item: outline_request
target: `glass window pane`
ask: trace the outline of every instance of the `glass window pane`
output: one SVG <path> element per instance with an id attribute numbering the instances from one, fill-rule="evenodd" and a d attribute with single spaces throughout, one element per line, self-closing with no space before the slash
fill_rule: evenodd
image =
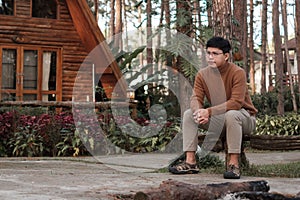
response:
<path id="1" fill-rule="evenodd" d="M 14 0 L 0 0 L 0 14 L 5 15 L 14 15 Z"/>
<path id="2" fill-rule="evenodd" d="M 38 53 L 37 55 L 37 50 L 25 50 L 24 53 L 24 63 L 23 74 L 24 72 L 23 81 L 23 88 L 26 89 L 37 89 L 37 67 L 37 59 Z"/>
<path id="3" fill-rule="evenodd" d="M 23 97 L 23 101 L 32 101 L 37 100 L 37 95 L 35 94 L 24 94 Z"/>
<path id="4" fill-rule="evenodd" d="M 2 93 L 1 96 L 1 101 L 15 101 L 16 99 L 16 94 L 14 93 Z"/>
<path id="5" fill-rule="evenodd" d="M 32 17 L 47 18 L 56 19 L 57 17 L 57 5 L 55 0 L 32 0 Z"/>
<path id="6" fill-rule="evenodd" d="M 16 49 L 3 49 L 2 52 L 2 89 L 16 89 L 16 53 L 17 53 Z"/>
<path id="7" fill-rule="evenodd" d="M 42 95 L 42 101 L 56 101 L 56 95 L 54 94 L 46 94 Z"/>
<path id="8" fill-rule="evenodd" d="M 48 51 L 43 53 L 43 74 L 42 89 L 43 91 L 56 90 L 56 65 L 57 61 L 56 57 L 56 52 L 52 51 Z"/>

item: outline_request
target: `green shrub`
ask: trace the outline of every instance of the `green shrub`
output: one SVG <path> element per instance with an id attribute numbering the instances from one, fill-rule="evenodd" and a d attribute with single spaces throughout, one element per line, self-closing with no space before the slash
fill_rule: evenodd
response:
<path id="1" fill-rule="evenodd" d="M 263 115 L 276 115 L 277 113 L 277 107 L 278 103 L 277 99 L 277 95 L 276 91 L 272 91 L 264 94 L 255 94 L 251 96 L 253 104 L 258 110 L 258 116 Z M 290 88 L 286 87 L 285 86 L 283 94 L 284 102 L 284 108 L 285 112 L 292 112 L 293 110 L 293 106 L 292 97 L 291 93 Z M 299 88 L 295 87 L 296 103 L 298 108 L 300 107 L 299 94 L 297 90 Z"/>
<path id="2" fill-rule="evenodd" d="M 10 109 L 9 111 L 0 113 L 0 150 L 1 156 L 68 156 L 89 155 L 88 151 L 96 152 L 111 151 L 111 147 L 117 149 L 117 148 L 132 152 L 150 152 L 160 150 L 164 150 L 164 148 L 176 135 L 180 130 L 180 118 L 169 118 L 165 124 L 161 127 L 161 123 L 161 119 L 154 119 L 150 122 L 147 118 L 143 117 L 139 118 L 133 123 L 129 123 L 128 120 L 133 121 L 129 116 L 113 116 L 110 109 L 101 110 L 97 114 L 97 119 L 89 118 L 91 110 L 84 111 L 80 110 L 76 115 L 77 119 L 76 126 L 75 125 L 72 113 L 59 113 L 61 114 L 52 113 L 46 114 L 37 112 L 35 109 L 33 113 Z M 143 134 L 150 135 L 143 138 L 132 136 L 140 132 L 138 131 L 143 131 Z M 162 128 L 157 133 L 153 134 L 151 128 L 157 126 Z M 107 147 L 106 140 L 114 145 Z M 102 132 L 99 133 L 100 128 Z"/>
<path id="3" fill-rule="evenodd" d="M 259 94 L 256 94 L 251 96 L 253 104 L 258 111 L 258 116 L 265 114 L 271 115 L 276 114 L 277 110 L 277 94 L 274 92 L 269 92 L 263 95 Z"/>
<path id="4" fill-rule="evenodd" d="M 254 134 L 259 135 L 269 135 L 280 136 L 278 135 L 285 136 L 300 135 L 300 115 L 296 113 L 287 113 L 287 114 L 283 116 L 273 115 L 275 116 L 266 115 L 259 117 L 257 117 L 256 124 L 256 130 Z"/>
<path id="5" fill-rule="evenodd" d="M 0 109 L 0 113 L 11 112 L 15 112 L 21 115 L 38 116 L 47 113 L 52 113 L 56 110 L 54 108 L 44 107 L 34 107 L 26 106 L 22 107 L 14 106 L 1 106 Z"/>
<path id="6" fill-rule="evenodd" d="M 69 130 L 62 130 L 61 133 L 62 134 L 61 139 L 62 141 L 57 143 L 56 146 L 57 150 L 57 156 L 73 156 L 86 155 L 88 154 L 86 149 L 81 139 L 80 135 L 78 131 L 72 132 Z"/>
<path id="7" fill-rule="evenodd" d="M 24 126 L 26 127 L 18 127 L 17 132 L 14 133 L 14 137 L 10 138 L 8 144 L 11 149 L 13 149 L 12 155 L 15 156 L 24 156 L 28 157 L 37 156 L 43 156 L 45 152 L 49 150 L 50 149 L 46 149 L 44 143 L 45 145 L 44 138 L 36 131 L 38 130 L 33 129 L 29 126 Z"/>
<path id="8" fill-rule="evenodd" d="M 33 109 L 31 114 L 27 107 L 25 110 L 19 109 L 9 109 L 6 111 L 2 110 L 0 114 L 0 156 L 58 156 L 62 155 L 66 156 L 73 155 L 87 155 L 87 151 L 81 141 L 75 133 L 75 127 L 72 113 L 67 113 L 67 112 L 58 114 L 50 112 L 46 114 L 37 109 Z"/>
<path id="9" fill-rule="evenodd" d="M 180 130 L 180 122 L 178 118 L 169 118 L 168 120 L 161 129 L 158 133 L 155 134 L 151 132 L 151 128 L 156 126 L 160 126 L 161 121 L 153 121 L 150 125 L 148 120 L 144 118 L 137 119 L 138 124 L 134 126 L 134 123 L 127 122 L 128 119 L 122 119 L 122 123 L 118 123 L 118 125 L 115 123 L 110 123 L 106 129 L 110 131 L 107 132 L 107 137 L 112 143 L 118 147 L 127 151 L 133 152 L 137 153 L 138 151 L 142 153 L 163 150 L 166 146 L 176 135 Z M 138 133 L 145 134 L 149 133 L 150 137 L 133 137 Z M 120 115 L 119 118 L 123 118 Z"/>
<path id="10" fill-rule="evenodd" d="M 96 120 L 85 116 L 92 113 L 88 113 L 84 114 L 82 110 L 75 115 L 78 117 L 76 127 L 75 125 L 72 113 L 68 112 L 60 113 L 42 113 L 38 110 L 34 109 L 32 114 L 29 110 L 23 111 L 10 109 L 9 111 L 0 110 L 0 156 L 70 156 L 89 155 L 89 151 L 98 152 L 103 152 L 101 148 L 108 148 L 104 151 L 109 151 L 111 147 L 132 152 L 150 152 L 162 150 L 166 147 L 181 130 L 180 126 L 181 118 L 167 115 L 167 121 L 157 133 L 153 134 L 150 127 L 161 126 L 161 122 L 160 118 L 154 119 L 150 122 L 147 116 L 142 115 L 132 123 L 134 121 L 128 116 L 113 116 L 110 109 L 99 110 Z M 284 116 L 270 115 L 266 114 L 257 116 L 257 124 L 255 134 L 260 135 L 300 135 L 299 125 L 300 121 L 300 115 L 293 113 L 288 113 Z M 270 93 L 268 97 L 256 96 L 256 103 L 263 102 L 260 108 L 270 112 L 276 101 L 272 101 L 273 94 Z M 138 133 L 142 133 L 145 137 L 133 137 Z M 106 143 L 106 140 L 113 145 L 108 147 Z M 271 101 L 274 103 L 270 106 L 266 104 Z M 133 126 L 135 122 L 140 126 Z M 98 133 L 101 128 L 101 134 Z M 87 112 L 94 112 L 93 110 Z"/>

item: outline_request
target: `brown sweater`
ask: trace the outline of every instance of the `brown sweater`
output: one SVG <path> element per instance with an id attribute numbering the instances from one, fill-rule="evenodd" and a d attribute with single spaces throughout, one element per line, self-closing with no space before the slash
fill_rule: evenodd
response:
<path id="1" fill-rule="evenodd" d="M 207 67 L 199 71 L 196 76 L 194 85 L 193 94 L 191 98 L 190 106 L 193 112 L 200 108 L 203 108 L 204 103 L 204 99 L 207 98 L 208 102 L 210 103 L 210 107 L 208 109 L 210 116 L 224 113 L 229 110 L 239 110 L 242 108 L 246 109 L 251 115 L 255 115 L 257 112 L 257 110 L 252 103 L 250 96 L 248 92 L 246 77 L 244 70 L 236 65 L 232 63 L 227 63 L 222 66 L 217 68 Z"/>

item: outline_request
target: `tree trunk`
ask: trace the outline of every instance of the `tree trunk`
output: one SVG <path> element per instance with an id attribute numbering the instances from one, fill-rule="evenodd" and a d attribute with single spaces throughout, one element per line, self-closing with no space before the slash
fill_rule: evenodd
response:
<path id="1" fill-rule="evenodd" d="M 146 48 L 147 56 L 147 65 L 152 64 L 153 64 L 153 56 L 152 45 L 153 47 L 152 41 L 152 37 L 151 39 L 152 33 L 152 5 L 151 0 L 147 0 L 147 5 L 146 9 L 147 17 L 147 50 Z M 151 67 L 148 73 L 150 76 L 153 72 L 153 71 Z"/>
<path id="2" fill-rule="evenodd" d="M 216 36 L 220 36 L 225 38 L 231 41 L 232 37 L 232 33 L 231 26 L 232 25 L 231 20 L 231 0 L 213 0 L 213 13 L 214 27 L 213 25 L 214 35 Z"/>
<path id="3" fill-rule="evenodd" d="M 213 26 L 212 12 L 213 6 L 211 2 L 212 1 L 207 1 L 207 2 L 206 6 L 207 4 L 206 10 L 207 8 L 207 12 L 208 24 L 208 28 L 212 28 Z"/>
<path id="4" fill-rule="evenodd" d="M 142 4 L 139 4 L 138 9 L 138 16 L 139 32 L 139 46 L 142 46 L 143 44 L 143 29 L 141 25 L 142 21 Z M 140 67 L 143 67 L 144 65 L 144 57 L 143 53 L 140 53 L 139 55 L 139 59 Z"/>
<path id="5" fill-rule="evenodd" d="M 234 61 L 243 61 L 240 65 L 245 71 L 248 76 L 248 70 L 246 61 L 245 57 L 247 57 L 247 23 L 245 23 L 247 15 L 247 3 L 246 1 L 234 0 L 233 3 L 233 14 L 238 23 L 237 25 L 233 25 L 233 39 L 238 41 L 237 42 L 237 51 L 233 52 Z"/>
<path id="6" fill-rule="evenodd" d="M 169 40 L 171 37 L 170 29 L 171 25 L 171 20 L 170 7 L 169 3 L 170 4 L 169 0 L 164 0 L 164 6 L 165 14 L 166 30 L 166 35 L 167 39 L 166 37 L 167 40 L 166 41 L 168 46 L 170 44 L 170 40 Z"/>
<path id="7" fill-rule="evenodd" d="M 288 42 L 288 38 L 287 21 L 287 11 L 286 6 L 287 8 L 286 1 L 287 0 L 283 0 L 281 1 L 282 15 L 282 19 L 284 30 L 284 44 L 286 60 L 288 74 L 290 90 L 291 90 L 291 93 L 293 105 L 293 111 L 296 112 L 297 112 L 297 106 L 295 93 L 294 88 L 294 83 L 292 77 L 291 69 L 291 65 L 289 57 Z"/>
<path id="8" fill-rule="evenodd" d="M 282 57 L 281 44 L 282 44 L 281 40 L 279 24 L 279 0 L 274 0 L 273 5 L 272 13 L 273 15 L 273 28 L 274 42 L 275 54 L 276 82 L 276 88 L 278 92 L 277 95 L 278 102 L 277 109 L 277 114 L 279 115 L 283 115 L 284 113 L 284 107 L 283 88 L 283 75 L 282 62 L 283 64 Z"/>
<path id="9" fill-rule="evenodd" d="M 192 21 L 193 23 L 192 14 L 192 9 L 190 6 L 190 1 L 186 0 L 181 0 L 176 2 L 177 9 L 177 27 L 176 27 L 179 34 L 183 34 L 189 37 L 193 36 L 192 35 L 193 30 Z M 177 55 L 176 67 L 179 74 L 178 78 L 179 84 L 180 101 L 181 103 L 180 108 L 181 106 L 181 113 L 182 113 L 187 109 L 189 108 L 189 101 L 190 103 L 189 97 L 192 95 L 188 93 L 189 91 L 186 79 L 184 80 L 180 80 L 184 77 L 179 75 L 181 74 L 183 75 L 182 71 L 184 61 L 183 57 L 180 57 L 183 55 L 179 55 L 178 57 Z M 190 48 L 191 49 L 181 49 L 188 58 L 192 51 L 192 44 Z"/>
<path id="10" fill-rule="evenodd" d="M 197 36 L 196 34 L 197 39 L 199 42 L 200 49 L 201 53 L 200 63 L 203 65 L 205 65 L 206 61 L 206 52 L 204 38 L 205 38 L 205 34 L 202 30 L 202 29 L 204 26 L 202 25 L 201 10 L 200 3 L 199 1 L 195 1 L 195 9 L 197 13 L 198 25 L 198 29 L 200 29 L 199 35 Z M 207 13 L 211 13 L 211 8 L 208 8 L 208 6 L 207 7 Z M 212 21 L 211 20 L 211 16 L 208 16 L 208 21 Z M 208 4 L 208 2 L 206 3 Z M 212 22 L 208 22 L 210 23 Z"/>
<path id="11" fill-rule="evenodd" d="M 243 53 L 242 51 L 243 62 L 245 67 L 243 68 L 246 70 L 247 74 L 248 74 L 250 70 L 248 64 L 248 56 L 249 58 L 247 50 L 248 48 L 248 23 L 247 21 L 248 13 L 246 14 L 244 14 L 244 23 L 243 28 L 244 26 L 244 31 L 241 32 L 244 34 L 242 42 L 242 44 L 241 44 L 244 49 Z M 246 0 L 244 4 L 243 5 L 242 11 L 243 9 L 245 13 L 246 12 L 248 11 L 247 6 L 247 1 Z"/>
<path id="12" fill-rule="evenodd" d="M 170 38 L 171 40 L 171 29 L 170 31 L 171 23 L 171 19 L 170 8 L 170 4 L 169 0 L 164 0 L 165 19 L 166 25 L 166 43 L 168 47 L 171 43 Z M 169 54 L 168 54 L 166 58 L 166 65 L 170 67 L 172 66 L 173 56 Z M 171 82 L 170 84 L 172 84 Z"/>
<path id="13" fill-rule="evenodd" d="M 295 33 L 296 37 L 296 47 L 297 63 L 298 79 L 298 92 L 300 93 L 300 1 L 294 1 L 296 2 L 296 6 L 295 10 L 296 16 L 295 18 L 296 22 L 295 21 L 296 27 Z M 299 102 L 300 100 L 300 95 L 299 96 Z"/>
<path id="14" fill-rule="evenodd" d="M 170 4 L 169 0 L 164 0 L 165 19 L 166 27 L 166 35 L 165 42 L 166 40 L 166 45 L 169 46 L 171 45 L 171 29 L 170 31 L 171 25 L 171 17 L 170 8 Z M 164 52 L 167 53 L 166 58 L 166 59 L 165 63 L 167 67 L 173 67 L 173 58 L 174 58 L 171 52 Z M 169 86 L 167 87 L 171 88 L 174 87 L 172 73 L 169 69 L 168 71 L 168 76 L 170 81 L 168 81 Z"/>
<path id="15" fill-rule="evenodd" d="M 98 23 L 99 16 L 98 7 L 98 0 L 94 0 L 95 14 L 95 18 Z"/>
<path id="16" fill-rule="evenodd" d="M 266 92 L 266 70 L 267 58 L 266 54 L 267 40 L 267 0 L 262 0 L 262 37 L 262 44 L 261 48 L 262 58 L 261 78 L 261 91 L 260 89 L 261 94 L 265 94 Z"/>
<path id="17" fill-rule="evenodd" d="M 155 69 L 154 69 L 156 73 L 159 69 L 158 70 L 159 66 L 160 56 L 161 36 L 161 30 L 158 30 L 157 43 L 157 48 L 155 50 Z M 164 11 L 165 9 L 164 4 L 164 0 L 162 0 L 161 3 L 161 8 L 160 13 L 159 24 L 158 29 L 161 29 L 163 26 Z"/>
<path id="18" fill-rule="evenodd" d="M 265 192 L 269 192 L 269 187 L 267 182 L 263 180 L 261 181 L 237 182 L 229 182 L 218 184 L 199 185 L 189 184 L 172 180 L 168 180 L 163 182 L 158 188 L 151 189 L 146 191 L 137 192 L 134 196 L 134 200 L 169 200 L 173 199 L 180 200 L 187 200 L 187 199 L 191 200 L 195 199 L 200 200 L 212 200 L 220 198 L 227 194 L 241 192 L 250 191 Z"/>
<path id="19" fill-rule="evenodd" d="M 193 38 L 195 38 L 195 41 L 199 41 L 199 37 L 202 38 L 201 31 L 199 32 L 201 33 L 197 34 L 201 28 L 201 19 L 200 2 L 198 1 L 194 1 L 193 5 L 194 7 L 193 12 L 192 10 L 193 14 L 194 28 L 193 34 Z M 198 51 L 198 47 L 200 46 L 196 45 L 193 47 L 195 48 L 194 51 L 196 52 Z M 203 50 L 203 48 L 200 49 Z M 203 55 L 202 53 L 201 55 Z"/>
<path id="20" fill-rule="evenodd" d="M 125 51 L 128 51 L 129 49 L 129 47 L 128 40 L 129 42 L 128 33 L 127 16 L 127 13 L 126 4 L 125 0 L 123 0 L 122 3 L 123 12 L 124 18 L 124 24 L 123 28 L 125 32 L 125 37 L 124 44 L 125 42 L 124 47 Z"/>
<path id="21" fill-rule="evenodd" d="M 121 51 L 123 50 L 122 37 L 122 28 L 123 24 L 122 17 L 122 0 L 116 0 L 116 9 L 115 7 L 116 13 L 116 24 L 115 33 L 116 35 L 115 40 L 115 44 L 117 48 L 118 48 L 120 52 Z"/>
<path id="22" fill-rule="evenodd" d="M 111 0 L 110 3 L 110 8 L 111 12 L 110 17 L 110 35 L 111 37 L 115 35 L 115 0 Z"/>
<path id="23" fill-rule="evenodd" d="M 254 60 L 254 50 L 253 33 L 253 19 L 254 15 L 253 14 L 254 10 L 253 5 L 253 0 L 250 0 L 250 20 L 249 27 L 250 31 L 249 38 L 249 45 L 250 69 L 250 81 L 251 93 L 254 94 L 255 94 L 256 87 L 255 84 L 255 77 Z"/>

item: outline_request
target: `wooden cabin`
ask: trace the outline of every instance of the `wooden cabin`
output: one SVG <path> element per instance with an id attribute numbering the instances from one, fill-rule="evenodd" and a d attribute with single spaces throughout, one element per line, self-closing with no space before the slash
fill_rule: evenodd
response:
<path id="1" fill-rule="evenodd" d="M 70 101 L 74 99 L 74 92 L 78 92 L 77 96 L 81 96 L 83 101 L 100 101 L 104 98 L 111 98 L 117 83 L 120 82 L 118 92 L 122 92 L 126 91 L 126 85 L 122 80 L 122 74 L 109 49 L 93 15 L 85 0 L 0 0 L 0 101 Z M 102 97 L 95 96 L 94 89 L 96 86 L 103 88 L 104 92 Z M 75 82 L 77 87 L 81 89 L 74 90 Z"/>

